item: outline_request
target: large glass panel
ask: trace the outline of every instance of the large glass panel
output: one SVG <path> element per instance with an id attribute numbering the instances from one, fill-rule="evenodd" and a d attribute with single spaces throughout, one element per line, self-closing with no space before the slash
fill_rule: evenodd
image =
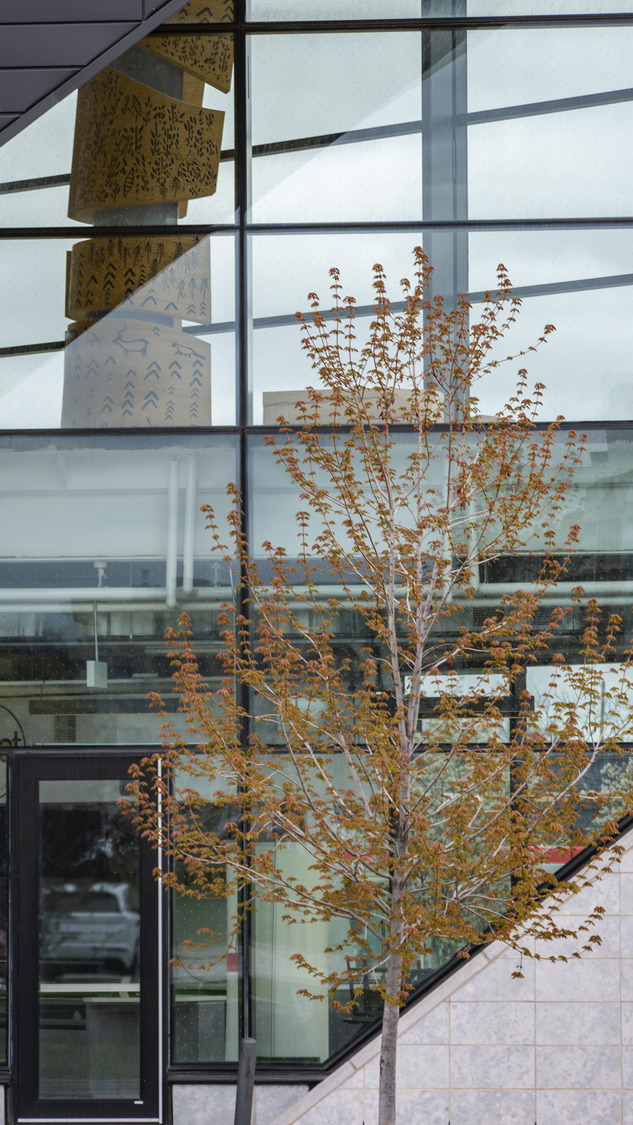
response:
<path id="1" fill-rule="evenodd" d="M 171 914 L 172 1006 L 171 1064 L 212 1063 L 235 1062 L 238 1056 L 239 1026 L 240 953 L 235 921 L 237 906 L 236 895 L 201 898 L 173 892 Z M 214 800 L 220 779 L 207 777 L 181 778 L 180 784 L 196 791 L 205 803 L 196 813 L 212 831 L 222 835 L 223 827 L 231 820 L 231 806 L 219 806 Z M 180 865 L 176 870 L 186 887 L 187 877 Z"/>
<path id="2" fill-rule="evenodd" d="M 331 1007 L 328 1000 L 311 1000 L 299 993 L 303 989 L 318 991 L 318 987 L 305 970 L 298 968 L 292 958 L 299 948 L 308 961 L 322 972 L 345 972 L 346 962 L 345 953 L 327 954 L 323 951 L 345 941 L 348 925 L 341 919 L 290 922 L 288 906 L 259 901 L 254 915 L 253 986 L 254 1019 L 258 1056 L 261 1060 L 279 1063 L 321 1063 L 343 1047 L 380 1016 L 381 1008 L 379 997 L 375 993 L 349 1013 L 343 1013 Z M 315 875 L 310 872 L 311 855 L 298 845 L 288 844 L 283 847 L 283 856 L 275 855 L 276 862 L 282 864 L 286 875 L 309 887 Z M 332 994 L 331 999 L 348 1004 L 355 984 L 351 983 Z M 352 959 L 355 950 L 350 945 L 348 959 Z"/>
<path id="3" fill-rule="evenodd" d="M 420 217 L 422 196 L 421 85 L 421 43 L 419 34 L 387 34 L 260 36 L 251 39 L 253 176 L 253 221 L 261 223 L 271 221 L 405 219 Z M 271 82 L 271 75 L 283 75 L 282 82 Z"/>
<path id="4" fill-rule="evenodd" d="M 253 36 L 251 47 L 253 83 L 253 217 L 256 222 L 490 218 L 626 215 L 630 208 L 631 165 L 626 156 L 633 103 L 629 78 L 633 59 L 633 27 L 590 27 L 479 30 L 437 29 L 423 32 Z M 284 84 L 271 84 L 270 73 L 284 73 Z"/>
<path id="5" fill-rule="evenodd" d="M 274 426 L 279 415 L 296 421 L 295 405 L 309 385 L 318 385 L 318 374 L 310 366 L 294 311 L 300 309 L 309 318 L 308 293 L 317 292 L 327 318 L 331 304 L 329 268 L 340 267 L 343 291 L 358 299 L 356 327 L 360 341 L 366 337 L 375 303 L 370 283 L 372 265 L 379 260 L 386 270 L 389 296 L 397 303 L 400 277 L 410 276 L 413 245 L 422 243 L 434 265 L 434 288 L 450 302 L 459 291 L 468 293 L 474 306 L 472 316 L 476 320 L 483 292 L 494 288 L 498 263 L 504 262 L 523 305 L 516 325 L 504 340 L 498 359 L 537 342 L 546 324 L 554 324 L 557 330 L 545 345 L 514 364 L 504 364 L 476 387 L 483 415 L 493 415 L 504 405 L 518 367 L 526 366 L 531 380 L 545 385 L 541 420 L 563 416 L 573 421 L 633 419 L 632 329 L 628 311 L 633 274 L 633 233 L 627 228 L 608 230 L 586 227 L 581 230 L 513 231 L 445 231 L 272 235 L 253 236 L 252 421 Z"/>
<path id="6" fill-rule="evenodd" d="M 579 524 L 577 547 L 570 557 L 566 574 L 548 594 L 546 600 L 570 600 L 572 589 L 581 583 L 588 597 L 596 597 L 600 604 L 625 604 L 633 592 L 633 525 L 625 517 L 633 502 L 633 444 L 628 427 L 601 429 L 597 427 L 588 431 L 585 452 L 569 483 L 564 502 L 551 518 L 552 550 L 564 552 L 570 525 Z M 290 560 L 297 557 L 300 543 L 295 515 L 301 506 L 299 489 L 276 462 L 272 451 L 262 440 L 253 438 L 250 450 L 251 489 L 253 498 L 251 528 L 254 558 L 265 558 L 260 545 L 265 539 L 284 550 Z M 527 549 L 522 553 L 480 564 L 477 592 L 474 601 L 468 599 L 467 606 L 486 606 L 488 614 L 498 598 L 537 578 L 542 560 Z M 577 606 L 561 626 L 562 636 L 569 636 L 571 645 L 578 645 L 582 623 Z M 395 434 L 394 458 L 404 458 L 413 447 L 414 435 Z M 349 634 L 359 627 L 342 606 L 339 632 Z M 553 465 L 563 456 L 567 435 L 567 428 L 561 428 L 553 455 Z M 323 568 L 319 580 L 327 597 L 328 576 Z M 630 635 L 630 612 L 626 609 L 624 639 Z M 456 628 L 455 621 L 448 617 L 445 627 L 449 632 Z M 570 658 L 576 649 L 564 650 Z"/>
<path id="7" fill-rule="evenodd" d="M 102 236 L 72 244 L 63 240 L 0 241 L 0 299 L 6 314 L 0 329 L 0 429 L 74 428 L 107 429 L 134 427 L 165 428 L 232 424 L 235 420 L 235 277 L 233 236 L 190 237 L 176 234 L 157 237 Z"/>
<path id="8" fill-rule="evenodd" d="M 287 904 L 259 901 L 253 915 L 252 980 L 253 1011 L 258 1057 L 264 1061 L 290 1064 L 294 1062 L 318 1064 L 343 1048 L 381 1016 L 380 996 L 370 987 L 383 979 L 382 965 L 372 964 L 371 947 L 378 944 L 367 932 L 364 936 L 369 945 L 362 955 L 357 944 L 348 937 L 349 924 L 346 919 L 307 919 Z M 314 887 L 318 879 L 313 867 L 313 856 L 309 850 L 273 831 L 269 839 L 261 842 L 260 847 L 273 852 L 273 860 L 288 878 L 307 888 Z M 321 987 L 304 967 L 297 966 L 293 956 L 298 950 L 315 969 L 324 974 L 336 973 L 347 978 L 322 1001 L 302 995 L 302 990 L 320 993 Z M 342 789 L 350 785 L 349 769 L 342 757 L 334 754 L 324 767 L 336 786 Z M 294 774 L 288 758 L 281 756 L 271 760 L 271 769 L 283 771 L 284 784 Z M 362 995 L 347 1012 L 332 1006 L 331 1001 L 348 1006 L 354 998 L 354 991 L 362 982 Z M 312 782 L 319 789 L 319 780 L 306 768 Z"/>
<path id="9" fill-rule="evenodd" d="M 39 817 L 39 1094 L 40 1100 L 140 1098 L 139 1012 L 141 956 L 139 898 L 139 840 L 133 825 L 118 806 L 123 787 L 119 781 L 39 781 L 40 812 Z"/>
<path id="10" fill-rule="evenodd" d="M 467 32 L 469 218 L 625 215 L 630 211 L 631 167 L 627 159 L 626 139 L 630 132 L 633 110 L 630 75 L 633 61 L 633 27 L 581 27 Z"/>
<path id="11" fill-rule="evenodd" d="M 308 385 L 317 385 L 319 380 L 301 346 L 302 335 L 295 313 L 301 309 L 309 320 L 310 304 L 307 294 L 316 291 L 326 312 L 332 305 L 330 267 L 340 268 L 345 295 L 352 294 L 368 318 L 358 317 L 359 334 L 366 332 L 373 311 L 372 266 L 381 261 L 396 287 L 400 278 L 411 274 L 413 246 L 422 242 L 421 231 L 340 234 L 305 234 L 258 236 L 252 237 L 253 315 L 251 397 L 253 423 L 273 426 L 280 414 L 293 421 L 295 404 Z"/>
<path id="12" fill-rule="evenodd" d="M 226 568 L 210 556 L 210 538 L 199 510 L 202 503 L 211 501 L 221 517 L 228 511 L 224 485 L 236 476 L 234 439 L 220 436 L 212 443 L 102 437 L 99 442 L 84 440 L 39 443 L 16 439 L 0 453 L 3 519 L 6 532 L 0 565 L 0 704 L 1 731 L 16 745 L 69 744 L 152 744 L 160 739 L 160 721 L 150 710 L 146 695 L 151 689 L 163 691 L 169 711 L 177 710 L 163 631 L 186 609 L 192 617 L 204 673 L 218 676 L 215 657 L 220 642 L 217 612 L 230 587 Z"/>
<path id="13" fill-rule="evenodd" d="M 609 664 L 597 669 L 605 685 L 605 703 L 594 700 L 591 720 L 594 735 L 609 736 L 618 717 L 606 696 L 617 680 L 618 662 L 626 659 L 631 639 L 631 602 L 633 595 L 633 536 L 626 515 L 631 505 L 633 445 L 629 428 L 589 429 L 587 447 L 560 509 L 551 517 L 552 550 L 563 552 L 570 524 L 580 523 L 579 540 L 562 579 L 548 591 L 535 617 L 535 628 L 546 629 L 557 606 L 567 607 L 556 633 L 556 649 L 573 669 L 581 658 L 581 637 L 585 621 L 585 604 L 592 597 L 603 607 L 596 625 L 596 643 L 606 643 L 609 615 L 614 611 L 623 619 L 623 629 L 609 653 Z M 287 1063 L 299 1059 L 315 1062 L 339 1049 L 378 1016 L 373 984 L 379 971 L 365 951 L 364 961 L 352 944 L 346 946 L 344 929 L 317 923 L 289 923 L 288 912 L 270 903 L 259 904 L 254 921 L 255 942 L 253 998 L 258 1044 L 262 1057 Z M 269 447 L 253 439 L 251 453 L 253 513 L 252 538 L 254 553 L 265 538 L 284 550 L 290 564 L 297 553 L 297 526 L 293 514 L 302 505 L 298 490 L 275 462 Z M 542 560 L 526 550 L 479 566 L 477 586 L 456 614 L 446 619 L 435 639 L 438 647 L 454 638 L 462 624 L 475 629 L 497 608 L 501 597 L 526 588 L 537 576 Z M 329 1012 L 325 1002 L 308 1002 L 297 991 L 306 985 L 291 958 L 298 948 L 322 971 L 350 969 L 353 983 L 362 988 L 362 1001 L 346 1015 Z M 626 756 L 599 755 L 583 784 L 588 792 L 583 817 L 622 815 L 617 803 L 618 787 L 631 768 Z M 528 670 L 525 685 L 536 711 L 574 697 L 562 686 L 551 688 L 553 671 L 550 655 L 540 652 L 539 664 Z M 333 645 L 341 644 L 352 677 L 355 652 L 367 651 L 367 642 L 350 612 L 342 608 Z M 276 858 L 301 885 L 309 885 L 309 863 L 299 845 L 271 838 Z M 457 944 L 440 939 L 415 967 L 415 982 L 420 982 L 456 954 Z M 544 865 L 553 871 L 573 857 L 573 849 L 560 839 L 542 843 Z M 507 738 L 515 721 L 512 700 L 509 696 L 503 710 L 502 731 Z M 553 451 L 552 466 L 560 464 L 568 434 L 562 429 Z M 398 434 L 395 448 L 404 456 L 413 447 L 411 435 Z M 430 706 L 439 693 L 438 676 L 423 687 Z M 437 720 L 429 709 L 421 719 L 421 741 Z M 269 722 L 269 746 L 282 748 L 279 734 Z M 586 592 L 568 609 L 573 589 L 581 584 Z M 351 991 L 342 985 L 333 998 L 346 1003 Z M 485 743 L 486 729 L 476 731 L 472 743 Z M 327 576 L 320 577 L 323 598 L 328 597 Z M 314 625 L 307 610 L 301 622 L 308 629 Z M 322 951 L 342 945 L 329 961 Z M 458 673 L 459 682 L 467 686 L 468 674 Z M 435 762 L 429 756 L 425 764 L 433 770 Z"/>
<path id="14" fill-rule="evenodd" d="M 482 414 L 493 414 L 501 407 L 518 366 L 526 365 L 531 381 L 545 384 L 542 418 L 565 417 L 571 421 L 632 419 L 633 415 L 632 329 L 628 312 L 633 281 L 633 231 L 582 229 L 574 231 L 472 232 L 469 236 L 469 290 L 474 301 L 490 285 L 498 262 L 507 265 L 516 293 L 524 298 L 516 328 L 503 344 L 503 355 L 534 343 L 547 323 L 555 324 L 556 332 L 548 337 L 548 344 L 513 365 L 506 364 L 479 387 Z"/>
<path id="15" fill-rule="evenodd" d="M 475 113 L 491 110 L 507 111 L 508 116 L 553 113 L 557 99 L 574 99 L 589 95 L 625 96 L 630 93 L 631 55 L 633 48 L 633 26 L 534 27 L 470 30 L 467 34 L 468 66 L 468 112 Z M 577 111 L 570 105 L 571 116 L 562 120 L 572 121 Z"/>

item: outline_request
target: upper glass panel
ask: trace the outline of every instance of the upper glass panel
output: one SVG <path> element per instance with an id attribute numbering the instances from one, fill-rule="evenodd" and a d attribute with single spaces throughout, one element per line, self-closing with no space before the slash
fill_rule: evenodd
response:
<path id="1" fill-rule="evenodd" d="M 586 27 L 406 32 L 253 36 L 251 41 L 253 170 L 252 175 L 253 219 L 256 223 L 325 221 L 434 220 L 624 216 L 630 212 L 633 169 L 628 139 L 633 128 L 633 27 Z M 284 83 L 270 83 L 270 73 L 284 74 Z"/>
<path id="2" fill-rule="evenodd" d="M 466 0 L 466 14 L 470 17 L 485 17 L 534 15 L 553 16 L 557 15 L 568 16 L 576 15 L 631 14 L 633 10 L 630 0 Z M 435 4 L 436 8 L 446 5 L 447 0 L 427 0 L 431 5 Z M 452 0 L 456 6 L 463 5 L 463 0 Z"/>
<path id="3" fill-rule="evenodd" d="M 0 330 L 0 429 L 170 427 L 224 425 L 235 422 L 235 361 L 234 236 L 220 235 L 201 239 L 173 233 L 162 236 L 101 236 L 73 243 L 64 240 L 0 241 L 0 293 L 5 313 Z"/>
<path id="4" fill-rule="evenodd" d="M 521 347 L 541 336 L 544 324 L 553 323 L 557 329 L 546 345 L 525 359 L 531 380 L 545 384 L 543 417 L 552 418 L 562 415 L 571 421 L 633 419 L 633 328 L 629 315 L 633 277 L 633 231 L 629 228 L 620 230 L 470 232 L 469 239 L 469 290 L 474 300 L 491 284 L 497 263 L 505 262 L 518 295 L 522 295 L 523 303 L 513 340 Z M 506 367 L 506 373 L 491 376 L 479 394 L 483 413 L 491 414 L 500 408 L 514 370 Z"/>
<path id="5" fill-rule="evenodd" d="M 469 32 L 467 36 L 468 70 L 468 218 L 627 216 L 631 209 L 631 167 L 626 141 L 633 123 L 632 71 L 633 67 L 633 27 L 581 27 Z"/>
<path id="6" fill-rule="evenodd" d="M 422 0 L 390 0 L 387 11 L 384 0 L 247 0 L 247 18 L 252 21 L 281 21 L 357 19 L 374 19 L 419 18 L 422 13 Z"/>
<path id="7" fill-rule="evenodd" d="M 633 231 L 629 228 L 613 230 L 574 230 L 473 232 L 445 231 L 272 235 L 253 236 L 252 418 L 255 424 L 275 425 L 279 415 L 296 422 L 295 404 L 319 378 L 301 345 L 302 335 L 294 313 L 298 309 L 309 315 L 308 293 L 317 292 L 326 315 L 331 305 L 329 269 L 340 268 L 344 294 L 354 296 L 358 303 L 356 324 L 360 341 L 366 337 L 374 307 L 371 283 L 373 263 L 381 262 L 387 272 L 389 297 L 399 300 L 399 278 L 411 275 L 411 248 L 421 242 L 434 267 L 434 288 L 448 300 L 465 291 L 474 303 L 473 318 L 479 317 L 477 305 L 486 289 L 494 288 L 498 263 L 504 262 L 523 305 L 516 327 L 504 342 L 502 358 L 536 343 L 548 323 L 557 328 L 544 347 L 489 376 L 477 389 L 483 414 L 493 415 L 507 402 L 508 388 L 520 365 L 527 365 L 530 381 L 544 384 L 542 420 L 562 415 L 572 421 L 633 420 L 633 324 L 629 314 L 633 276 Z"/>
<path id="8" fill-rule="evenodd" d="M 373 19 L 477 17 L 536 15 L 558 15 L 628 13 L 632 11 L 630 0 L 390 0 L 387 5 L 384 0 L 247 0 L 247 18 L 253 21 L 286 21 Z"/>
<path id="9" fill-rule="evenodd" d="M 254 36 L 251 41 L 253 170 L 252 179 L 254 222 L 323 220 L 328 221 L 402 219 L 420 216 L 422 203 L 421 78 L 421 40 L 419 34 L 318 35 Z M 270 82 L 271 74 L 283 75 L 283 82 Z"/>

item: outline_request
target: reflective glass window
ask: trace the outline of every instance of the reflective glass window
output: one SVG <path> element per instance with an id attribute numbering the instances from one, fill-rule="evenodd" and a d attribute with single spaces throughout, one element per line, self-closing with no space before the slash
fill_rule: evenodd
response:
<path id="1" fill-rule="evenodd" d="M 239 1037 L 240 949 L 235 917 L 237 910 L 237 895 L 201 898 L 173 891 L 171 901 L 171 944 L 172 1060 L 174 1064 L 221 1063 L 237 1061 Z M 213 798 L 219 787 L 219 778 L 196 777 L 195 790 L 206 803 L 194 814 L 221 836 L 231 817 L 231 805 L 219 805 Z M 187 875 L 178 863 L 177 872 L 186 889 Z M 191 787 L 191 777 L 181 779 L 182 786 Z M 209 678 L 210 686 L 214 686 L 213 678 Z"/>
<path id="2" fill-rule="evenodd" d="M 308 293 L 317 291 L 326 317 L 331 307 L 329 268 L 339 267 L 344 291 L 358 299 L 356 328 L 361 341 L 369 329 L 373 304 L 370 268 L 378 260 L 387 272 L 389 296 L 397 302 L 400 278 L 411 274 L 411 248 L 421 242 L 434 266 L 434 288 L 448 300 L 465 291 L 473 303 L 472 319 L 479 316 L 482 294 L 495 286 L 497 265 L 504 262 L 522 306 L 516 325 L 504 340 L 499 359 L 536 343 L 548 323 L 556 326 L 546 345 L 514 364 L 505 364 L 477 387 L 483 415 L 492 415 L 503 405 L 518 366 L 526 365 L 530 379 L 545 385 L 541 420 L 565 416 L 571 421 L 630 419 L 633 415 L 631 356 L 633 349 L 628 311 L 633 273 L 633 235 L 627 227 L 612 230 L 587 227 L 581 230 L 449 231 L 276 234 L 253 236 L 252 421 L 273 426 L 280 415 L 296 421 L 295 405 L 308 385 L 318 385 L 319 379 L 301 345 L 302 335 L 294 313 L 299 309 L 310 319 Z"/>
<path id="3" fill-rule="evenodd" d="M 372 959 L 371 935 L 364 933 L 370 948 L 362 953 L 357 944 L 348 937 L 349 921 L 340 918 L 307 920 L 286 904 L 258 901 L 253 917 L 253 944 L 251 952 L 253 1011 L 258 1056 L 262 1061 L 293 1063 L 320 1063 L 346 1046 L 381 1015 L 381 1000 L 373 987 L 384 979 L 377 948 Z M 287 877 L 308 888 L 318 882 L 311 853 L 295 842 L 285 839 L 281 832 L 260 843 L 260 848 L 274 850 L 274 859 Z M 350 975 L 324 999 L 318 1000 L 299 994 L 304 989 L 314 993 L 323 990 L 304 967 L 296 965 L 293 955 L 298 951 L 320 972 Z M 342 788 L 350 784 L 349 769 L 342 756 L 335 755 L 328 761 L 327 770 L 335 785 Z M 286 781 L 294 771 L 282 753 L 271 762 L 271 770 L 281 770 Z M 350 1005 L 356 988 L 362 993 L 349 1011 L 342 1012 L 330 1004 Z M 307 773 L 318 791 L 319 782 L 307 767 Z M 332 809 L 332 821 L 337 822 L 336 805 Z"/>
<path id="4" fill-rule="evenodd" d="M 420 34 L 360 34 L 350 35 L 322 35 L 252 36 L 250 48 L 252 77 L 253 221 L 336 221 L 417 218 L 421 212 L 422 176 Z M 271 82 L 271 74 L 283 75 L 283 82 Z"/>
<path id="5" fill-rule="evenodd" d="M 63 240 L 5 240 L 0 243 L 0 298 L 6 313 L 0 329 L 0 429 L 182 427 L 230 424 L 235 421 L 235 355 L 234 236 L 192 237 L 175 233 L 162 236 L 102 236 L 74 242 Z"/>
<path id="6" fill-rule="evenodd" d="M 94 781 L 68 780 L 39 782 L 39 954 L 38 979 L 39 1035 L 39 1096 L 44 1099 L 139 1098 L 141 1093 L 139 1020 L 141 959 L 139 885 L 139 840 L 133 826 L 118 807 L 123 785 L 118 780 Z"/>
<path id="7" fill-rule="evenodd" d="M 513 351 L 537 340 L 545 324 L 553 323 L 557 331 L 548 337 L 548 343 L 524 359 L 531 380 L 545 385 L 542 418 L 547 419 L 562 415 L 572 421 L 631 419 L 633 412 L 631 349 L 633 345 L 629 330 L 630 285 L 633 281 L 633 233 L 627 228 L 616 230 L 583 229 L 577 230 L 469 233 L 469 291 L 476 302 L 484 289 L 489 288 L 498 261 L 506 263 L 516 292 L 524 300 L 515 331 L 506 338 Z M 483 414 L 491 414 L 497 411 L 520 363 L 506 365 L 479 387 Z"/>
<path id="8" fill-rule="evenodd" d="M 330 267 L 339 267 L 345 294 L 356 296 L 359 307 L 358 331 L 361 336 L 369 325 L 374 305 L 372 286 L 372 266 L 381 261 L 393 283 L 411 273 L 411 249 L 422 241 L 421 232 L 390 232 L 310 233 L 252 236 L 253 331 L 252 336 L 252 419 L 255 424 L 275 425 L 278 416 L 283 415 L 290 421 L 295 419 L 294 407 L 307 385 L 317 385 L 319 380 L 301 346 L 302 335 L 295 313 L 301 310 L 309 320 L 310 308 L 308 293 L 316 291 L 324 311 L 329 311 L 332 304 Z"/>
<path id="9" fill-rule="evenodd" d="M 226 511 L 225 484 L 236 475 L 233 438 L 219 438 L 202 446 L 180 441 L 103 438 L 100 442 L 6 443 L 0 454 L 3 523 L 7 532 L 0 562 L 0 666 L 2 673 L 0 728 L 14 745 L 85 744 L 150 744 L 160 741 L 160 721 L 150 710 L 146 694 L 152 689 L 164 692 L 168 709 L 175 712 L 177 699 L 171 696 L 171 669 L 163 634 L 183 609 L 191 613 L 204 674 L 217 675 L 214 658 L 220 644 L 217 611 L 230 586 L 228 571 L 209 554 L 210 542 L 199 506 L 211 501 L 221 514 Z"/>
<path id="10" fill-rule="evenodd" d="M 623 137 L 628 136 L 633 108 L 630 79 L 633 56 L 633 29 L 629 27 L 586 27 L 538 28 L 468 31 L 467 36 L 468 72 L 468 213 L 470 218 L 623 215 L 630 209 L 630 170 L 622 149 Z"/>
<path id="11" fill-rule="evenodd" d="M 422 32 L 368 32 L 351 35 L 268 35 L 251 37 L 254 222 L 346 221 L 404 219 L 447 220 L 625 215 L 629 210 L 631 171 L 626 156 L 633 101 L 629 79 L 633 57 L 633 27 L 577 27 L 564 28 L 432 29 Z M 284 73 L 284 84 L 270 82 L 270 73 Z"/>

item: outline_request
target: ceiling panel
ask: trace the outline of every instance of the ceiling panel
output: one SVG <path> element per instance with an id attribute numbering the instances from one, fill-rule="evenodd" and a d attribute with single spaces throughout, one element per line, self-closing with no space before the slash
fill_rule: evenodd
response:
<path id="1" fill-rule="evenodd" d="M 20 4 L 9 4 L 7 0 L 0 0 L 0 145 L 6 141 L 128 49 L 183 6 L 184 0 L 20 0 Z"/>

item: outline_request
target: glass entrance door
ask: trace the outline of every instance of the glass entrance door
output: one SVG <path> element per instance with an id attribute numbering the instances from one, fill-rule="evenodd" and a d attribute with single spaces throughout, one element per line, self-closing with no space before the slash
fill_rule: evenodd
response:
<path id="1" fill-rule="evenodd" d="M 18 763 L 17 987 L 16 991 L 18 1120 L 157 1120 L 159 1116 L 158 924 L 156 887 L 152 875 L 153 858 L 122 808 L 130 758 L 57 758 L 25 759 Z"/>

